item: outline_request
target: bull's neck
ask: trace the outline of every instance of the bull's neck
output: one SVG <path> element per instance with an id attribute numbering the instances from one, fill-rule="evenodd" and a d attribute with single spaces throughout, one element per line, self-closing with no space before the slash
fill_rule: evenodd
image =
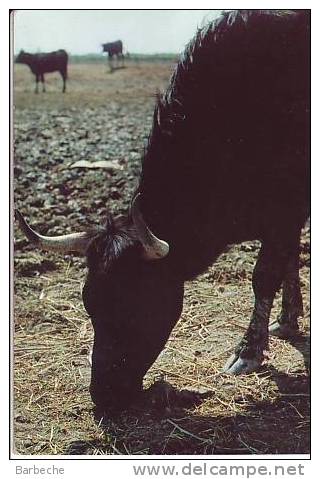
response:
<path id="1" fill-rule="evenodd" d="M 27 55 L 26 55 L 23 60 L 23 63 L 29 66 L 29 68 L 32 64 L 32 60 L 31 56 Z"/>
<path id="2" fill-rule="evenodd" d="M 153 223 L 156 228 L 158 224 L 157 218 L 161 217 L 167 213 L 168 201 L 172 197 L 175 188 L 172 181 L 175 177 L 176 187 L 178 182 L 176 169 L 178 163 L 174 157 L 174 149 L 171 138 L 168 137 L 167 133 L 160 130 L 159 126 L 154 123 L 144 157 L 142 163 L 142 168 L 139 189 L 142 195 L 142 206 L 143 212 L 148 220 Z"/>

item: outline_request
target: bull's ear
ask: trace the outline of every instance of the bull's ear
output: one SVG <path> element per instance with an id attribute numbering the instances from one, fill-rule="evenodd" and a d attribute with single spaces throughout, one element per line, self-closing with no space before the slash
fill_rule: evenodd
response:
<path id="1" fill-rule="evenodd" d="M 169 244 L 163 240 L 156 237 L 148 227 L 145 222 L 139 208 L 139 200 L 141 195 L 139 192 L 135 197 L 132 202 L 131 209 L 131 214 L 133 222 L 134 223 L 138 238 L 140 241 L 144 249 L 144 256 L 146 260 L 154 260 L 161 259 L 168 255 L 169 251 Z"/>

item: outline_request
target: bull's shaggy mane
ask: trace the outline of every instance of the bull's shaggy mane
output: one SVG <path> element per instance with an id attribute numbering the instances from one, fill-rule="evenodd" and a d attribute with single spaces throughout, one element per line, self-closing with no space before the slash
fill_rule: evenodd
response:
<path id="1" fill-rule="evenodd" d="M 198 30 L 196 34 L 186 47 L 171 77 L 169 86 L 163 95 L 158 94 L 154 114 L 153 130 L 150 135 L 158 128 L 162 134 L 169 137 L 176 133 L 178 125 L 186 119 L 185 110 L 194 92 L 192 84 L 196 85 L 199 77 L 203 78 L 205 71 L 203 66 L 208 65 L 208 55 L 214 56 L 218 54 L 219 50 L 228 48 L 228 41 L 234 42 L 236 36 L 243 41 L 246 28 L 263 28 L 263 24 L 270 25 L 266 21 L 271 15 L 278 23 L 280 31 L 283 27 L 283 22 L 287 20 L 288 15 L 297 16 L 299 11 L 291 10 L 239 10 L 237 11 L 224 12 L 214 20 Z M 197 92 L 196 99 L 200 97 L 202 92 Z M 231 46 L 236 47 L 236 42 Z M 217 69 L 219 65 L 215 65 Z"/>

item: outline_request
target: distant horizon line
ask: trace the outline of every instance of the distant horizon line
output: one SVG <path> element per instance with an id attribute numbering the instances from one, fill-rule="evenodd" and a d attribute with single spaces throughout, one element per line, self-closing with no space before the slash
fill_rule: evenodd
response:
<path id="1" fill-rule="evenodd" d="M 182 51 L 172 52 L 167 52 L 163 51 L 157 52 L 150 52 L 144 53 L 140 52 L 128 51 L 127 52 L 123 54 L 125 55 L 129 54 L 131 56 L 157 56 L 161 55 L 166 56 L 173 56 L 180 55 Z M 66 50 L 68 54 L 70 57 L 75 56 L 94 56 L 98 57 L 107 58 L 109 57 L 105 54 L 97 52 L 93 52 L 73 53 L 67 51 L 69 50 Z M 27 53 L 33 54 L 42 53 L 49 53 L 49 51 L 41 51 L 39 50 L 35 51 L 21 49 Z M 16 56 L 21 50 L 13 52 Z M 51 52 L 54 51 L 58 51 L 56 50 L 51 50 Z"/>

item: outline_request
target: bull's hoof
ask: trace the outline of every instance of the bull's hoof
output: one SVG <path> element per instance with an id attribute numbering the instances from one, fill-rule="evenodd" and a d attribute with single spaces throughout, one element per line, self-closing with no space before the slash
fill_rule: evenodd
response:
<path id="1" fill-rule="evenodd" d="M 283 323 L 279 323 L 278 321 L 274 321 L 269 327 L 269 331 L 270 335 L 283 339 L 289 339 L 295 337 L 299 332 L 298 326 L 291 325 Z"/>
<path id="2" fill-rule="evenodd" d="M 223 373 L 234 375 L 248 374 L 252 372 L 258 370 L 261 365 L 263 359 L 254 358 L 250 359 L 246 358 L 242 358 L 234 354 L 227 360 L 223 369 Z"/>

